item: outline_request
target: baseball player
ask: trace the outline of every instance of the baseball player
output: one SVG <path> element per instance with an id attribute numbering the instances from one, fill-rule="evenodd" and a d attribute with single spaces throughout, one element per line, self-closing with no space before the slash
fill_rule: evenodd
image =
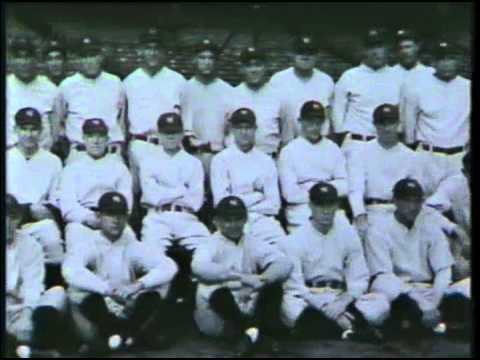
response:
<path id="1" fill-rule="evenodd" d="M 301 133 L 299 137 L 292 141 L 281 151 L 278 164 L 282 194 L 287 203 L 286 214 L 289 232 L 302 225 L 308 223 L 311 213 L 309 206 L 309 198 L 308 193 L 312 186 L 321 181 L 328 182 L 335 186 L 340 196 L 346 196 L 348 192 L 348 186 L 345 159 L 341 150 L 334 142 L 321 135 L 321 128 L 325 120 L 325 111 L 321 103 L 314 101 L 308 101 L 301 108 L 299 120 L 301 127 Z"/>
<path id="2" fill-rule="evenodd" d="M 174 282 L 172 293 L 181 298 L 188 301 L 193 300 L 193 286 L 190 280 L 191 271 L 190 266 L 192 253 L 211 234 L 204 224 L 199 221 L 195 213 L 201 208 L 204 198 L 204 172 L 201 162 L 195 157 L 187 153 L 181 146 L 184 132 L 181 116 L 176 113 L 164 113 L 158 120 L 158 128 L 161 147 L 157 147 L 154 154 L 140 163 L 140 179 L 142 194 L 141 203 L 147 210 L 141 231 L 142 241 L 152 244 L 162 252 L 167 251 L 178 263 L 180 269 L 177 277 Z"/>
<path id="3" fill-rule="evenodd" d="M 82 126 L 83 135 L 82 140 L 86 148 L 86 155 L 65 167 L 61 175 L 59 187 L 59 203 L 63 218 L 67 224 L 65 234 L 67 251 L 70 241 L 82 241 L 82 235 L 76 233 L 77 226 L 72 227 L 70 223 L 80 223 L 96 230 L 100 225 L 100 220 L 96 207 L 99 199 L 105 192 L 114 191 L 122 193 L 127 200 L 130 209 L 132 209 L 132 178 L 126 166 L 113 155 L 108 153 L 107 146 L 109 140 L 108 133 L 108 127 L 102 119 L 87 119 Z"/>
<path id="4" fill-rule="evenodd" d="M 82 241 L 76 242 L 69 248 L 63 266 L 63 274 L 69 285 L 68 294 L 72 307 L 72 312 L 79 334 L 90 350 L 100 352 L 108 350 L 106 340 L 111 339 L 110 335 L 117 334 L 123 339 L 133 338 L 129 342 L 148 344 L 152 344 L 160 340 L 156 330 L 159 322 L 163 327 L 162 335 L 168 335 L 166 329 L 170 330 L 173 306 L 166 299 L 169 284 L 177 270 L 175 263 L 171 259 L 156 251 L 146 243 L 137 240 L 131 228 L 127 227 L 128 207 L 126 198 L 119 192 L 107 192 L 98 200 L 100 229 L 94 230 L 77 224 L 83 234 Z"/>
<path id="5" fill-rule="evenodd" d="M 94 39 L 87 37 L 82 39 L 80 47 L 80 54 L 82 61 L 79 72 L 65 79 L 59 86 L 60 92 L 58 101 L 64 115 L 63 124 L 64 129 L 61 130 L 61 135 L 65 135 L 71 145 L 67 163 L 73 162 L 84 155 L 85 146 L 82 136 L 82 127 L 86 119 L 95 118 L 102 118 L 109 128 L 109 148 L 121 159 L 122 144 L 125 142 L 124 115 L 125 97 L 122 82 L 117 76 L 106 72 L 102 70 L 102 58 L 100 46 Z"/>
<path id="6" fill-rule="evenodd" d="M 129 143 L 129 154 L 130 166 L 134 180 L 134 189 L 138 192 L 139 188 L 138 169 L 140 161 L 154 151 L 150 148 L 159 142 L 156 136 L 158 117 L 163 113 L 180 111 L 180 92 L 186 81 L 182 74 L 172 70 L 165 65 L 166 53 L 159 36 L 157 29 L 152 28 L 140 37 L 140 52 L 143 59 L 142 65 L 125 78 L 123 82 L 127 99 L 127 119 L 130 142 Z"/>
<path id="7" fill-rule="evenodd" d="M 372 340 L 379 339 L 381 335 L 378 329 L 388 315 L 389 309 L 388 301 L 382 294 L 368 293 L 369 274 L 361 242 L 354 228 L 343 213 L 337 211 L 339 202 L 338 193 L 334 186 L 325 182 L 319 182 L 310 189 L 309 198 L 312 215 L 309 223 L 303 225 L 287 237 L 281 244 L 282 248 L 294 265 L 290 278 L 285 282 L 282 309 L 282 319 L 289 328 L 294 329 L 303 337 L 314 336 L 323 338 L 340 336 L 344 339 Z"/>
<path id="8" fill-rule="evenodd" d="M 439 212 L 424 206 L 423 191 L 421 185 L 414 179 L 403 179 L 395 184 L 393 191 L 395 211 L 369 229 L 369 235 L 365 244 L 365 252 L 373 281 L 371 291 L 380 292 L 386 295 L 391 303 L 391 317 L 384 325 L 394 334 L 402 334 L 406 328 L 409 334 L 418 334 L 417 331 L 434 331 L 440 323 L 443 310 L 448 309 L 453 301 L 459 306 L 454 313 L 447 311 L 443 313 L 444 320 L 455 318 L 466 321 L 470 317 L 469 310 L 470 294 L 469 281 L 451 285 L 451 268 L 454 263 L 447 238 L 443 231 Z"/>
<path id="9" fill-rule="evenodd" d="M 350 155 L 355 152 L 368 141 L 376 137 L 376 132 L 373 122 L 373 112 L 379 105 L 387 103 L 395 105 L 399 104 L 399 86 L 395 72 L 387 64 L 387 56 L 386 47 L 383 35 L 379 30 L 370 30 L 364 40 L 364 58 L 360 65 L 344 72 L 336 84 L 333 106 L 333 131 L 341 137 L 346 134 L 342 145 L 346 158 L 348 168 L 350 160 Z"/>
<path id="10" fill-rule="evenodd" d="M 240 197 L 247 207 L 249 219 L 246 232 L 252 231 L 257 239 L 269 242 L 276 242 L 278 238 L 283 237 L 285 234 L 279 223 L 274 217 L 278 214 L 280 207 L 280 199 L 277 170 L 273 159 L 255 147 L 256 117 L 252 110 L 245 108 L 240 108 L 233 113 L 229 120 L 235 143 L 212 158 L 210 182 L 215 206 L 225 197 L 231 195 Z"/>
<path id="11" fill-rule="evenodd" d="M 405 135 L 406 143 L 417 149 L 433 167 L 430 173 L 432 182 L 438 186 L 443 179 L 461 171 L 461 160 L 465 153 L 465 147 L 469 139 L 471 103 L 471 81 L 458 75 L 458 60 L 454 57 L 457 52 L 454 46 L 446 42 L 440 42 L 435 48 L 435 73 L 415 78 L 415 81 L 406 81 L 402 89 L 400 109 Z"/>
<path id="12" fill-rule="evenodd" d="M 68 338 L 67 333 L 69 329 L 65 313 L 66 309 L 66 292 L 61 286 L 55 286 L 46 290 L 44 282 L 45 274 L 44 254 L 41 245 L 30 235 L 20 231 L 23 215 L 23 209 L 12 194 L 6 194 L 6 208 L 7 212 L 6 221 L 6 311 L 5 315 L 6 329 L 9 339 L 18 344 L 28 345 L 28 351 L 31 352 L 30 346 L 42 350 L 58 348 L 58 344 L 67 345 Z"/>
<path id="13" fill-rule="evenodd" d="M 56 196 L 56 189 L 62 169 L 62 165 L 60 159 L 46 150 L 41 148 L 39 144 L 42 130 L 42 123 L 41 114 L 34 108 L 23 108 L 18 111 L 15 117 L 15 132 L 18 140 L 17 145 L 7 151 L 7 191 L 15 197 L 25 210 L 24 223 L 20 232 L 27 234 L 31 237 L 37 239 L 41 245 L 45 254 L 46 270 L 46 283 L 47 287 L 61 284 L 60 266 L 64 255 L 63 242 L 57 222 L 60 218 Z"/>
<path id="14" fill-rule="evenodd" d="M 200 281 L 197 292 L 196 301 L 195 320 L 201 332 L 207 335 L 231 337 L 235 340 L 243 337 L 235 349 L 238 355 L 245 355 L 251 352 L 260 339 L 266 335 L 271 336 L 276 334 L 281 326 L 280 317 L 280 309 L 282 298 L 282 284 L 288 277 L 292 269 L 292 265 L 284 254 L 275 246 L 257 241 L 243 232 L 248 218 L 247 208 L 240 198 L 233 196 L 227 196 L 220 201 L 216 207 L 214 221 L 219 231 L 211 235 L 210 239 L 198 247 L 192 262 L 193 271 Z"/>
<path id="15" fill-rule="evenodd" d="M 421 158 L 412 150 L 400 142 L 398 134 L 399 118 L 399 112 L 398 107 L 390 104 L 382 104 L 376 108 L 373 114 L 373 120 L 376 130 L 377 138 L 368 142 L 357 152 L 351 156 L 349 176 L 350 191 L 349 198 L 354 218 L 354 223 L 363 241 L 367 235 L 368 229 L 376 218 L 385 216 L 394 210 L 392 195 L 392 190 L 395 183 L 404 178 L 408 177 L 422 180 L 424 167 Z"/>
<path id="16" fill-rule="evenodd" d="M 218 77 L 216 72 L 219 48 L 209 40 L 205 38 L 195 49 L 194 65 L 195 76 L 187 81 L 182 91 L 181 98 L 181 109 L 185 132 L 187 149 L 192 152 L 201 160 L 204 166 L 205 174 L 209 173 L 211 158 L 225 147 L 227 113 L 230 111 L 231 101 L 233 97 L 233 87 Z"/>
<path id="17" fill-rule="evenodd" d="M 233 99 L 235 104 L 232 112 L 240 108 L 245 107 L 252 109 L 256 115 L 258 128 L 256 132 L 256 145 L 258 149 L 275 158 L 276 158 L 282 143 L 287 143 L 284 137 L 286 125 L 282 120 L 282 102 L 280 98 L 280 92 L 272 86 L 267 75 L 267 60 L 265 52 L 259 49 L 253 47 L 249 47 L 240 54 L 241 66 L 241 70 L 244 81 L 235 88 L 235 95 Z M 230 135 L 229 142 L 233 141 Z"/>
<path id="18" fill-rule="evenodd" d="M 37 109 L 41 114 L 43 124 L 41 138 L 41 146 L 46 149 L 50 148 L 56 135 L 56 128 L 59 121 L 55 103 L 59 91 L 56 85 L 50 81 L 47 77 L 38 73 L 38 69 L 35 60 L 35 47 L 31 40 L 27 37 L 22 37 L 15 40 L 12 44 L 10 50 L 14 62 L 13 73 L 7 76 L 6 93 L 6 101 L 7 147 L 13 146 L 17 141 L 16 135 L 13 130 L 15 122 L 14 118 L 17 112 L 22 108 L 31 107 Z"/>
<path id="19" fill-rule="evenodd" d="M 314 41 L 311 37 L 301 37 L 295 40 L 294 49 L 293 66 L 279 72 L 273 75 L 271 81 L 272 85 L 282 94 L 283 111 L 283 115 L 287 124 L 286 129 L 282 129 L 284 141 L 288 142 L 299 135 L 300 131 L 300 125 L 297 121 L 301 108 L 306 101 L 313 100 L 318 101 L 326 110 L 326 120 L 322 128 L 322 135 L 329 134 L 331 118 L 331 110 L 334 92 L 334 81 L 329 75 L 315 68 L 317 60 L 318 48 Z"/>
<path id="20" fill-rule="evenodd" d="M 66 78 L 66 51 L 65 46 L 60 40 L 56 39 L 52 39 L 47 42 L 43 52 L 45 63 L 46 64 L 47 76 L 55 85 L 59 86 L 62 81 Z"/>

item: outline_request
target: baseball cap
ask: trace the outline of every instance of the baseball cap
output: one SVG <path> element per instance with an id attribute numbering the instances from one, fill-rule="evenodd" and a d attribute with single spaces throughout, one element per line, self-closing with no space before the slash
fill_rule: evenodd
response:
<path id="1" fill-rule="evenodd" d="M 20 36 L 12 40 L 10 47 L 10 51 L 16 56 L 20 56 L 20 53 L 24 53 L 28 56 L 33 57 L 35 56 L 35 47 L 31 38 L 30 37 L 25 35 L 26 36 Z"/>
<path id="2" fill-rule="evenodd" d="M 162 44 L 159 28 L 151 27 L 145 32 L 140 35 L 140 39 L 139 39 L 142 44 L 149 46 L 161 46 Z"/>
<path id="3" fill-rule="evenodd" d="M 6 197 L 6 208 L 7 216 L 16 217 L 20 217 L 22 214 L 22 207 L 18 202 L 16 198 L 11 194 L 7 194 Z"/>
<path id="4" fill-rule="evenodd" d="M 210 51 L 214 53 L 216 55 L 218 55 L 219 51 L 218 47 L 212 40 L 208 39 L 203 39 L 199 43 L 198 42 L 194 48 L 194 52 L 197 54 L 202 52 L 205 51 Z"/>
<path id="5" fill-rule="evenodd" d="M 164 133 L 179 133 L 183 132 L 183 124 L 180 115 L 176 113 L 171 112 L 169 113 L 165 113 L 160 116 L 157 122 L 157 127 L 159 132 Z"/>
<path id="6" fill-rule="evenodd" d="M 91 37 L 85 37 L 81 39 L 81 42 L 79 47 L 80 53 L 83 56 L 93 55 L 97 55 L 99 54 L 101 50 L 100 43 L 95 39 Z"/>
<path id="7" fill-rule="evenodd" d="M 382 104 L 375 109 L 373 115 L 373 121 L 375 125 L 380 125 L 384 124 L 395 123 L 399 121 L 399 110 L 398 106 L 393 105 L 389 104 Z"/>
<path id="8" fill-rule="evenodd" d="M 364 46 L 368 48 L 370 47 L 381 46 L 385 45 L 385 38 L 384 33 L 382 30 L 378 29 L 370 29 L 367 33 L 364 38 Z"/>
<path id="9" fill-rule="evenodd" d="M 43 52 L 44 56 L 48 55 L 51 52 L 56 51 L 60 52 L 64 57 L 66 54 L 65 44 L 58 39 L 51 39 L 49 40 L 48 40 Z"/>
<path id="10" fill-rule="evenodd" d="M 102 195 L 99 200 L 98 205 L 98 212 L 109 215 L 128 215 L 128 206 L 126 198 L 121 193 L 117 192 L 107 192 Z"/>
<path id="11" fill-rule="evenodd" d="M 294 49 L 295 53 L 302 54 L 306 54 L 311 55 L 317 53 L 318 49 L 315 45 L 314 41 L 311 37 L 307 36 L 301 36 L 295 40 L 294 47 Z"/>
<path id="12" fill-rule="evenodd" d="M 329 183 L 323 182 L 319 182 L 310 189 L 309 194 L 309 198 L 312 203 L 319 206 L 324 205 L 332 205 L 338 203 L 338 193 L 335 187 Z"/>
<path id="13" fill-rule="evenodd" d="M 266 56 L 265 52 L 257 48 L 253 47 L 249 47 L 242 51 L 242 52 L 240 56 L 240 60 L 242 64 L 246 64 L 250 62 L 251 61 L 264 61 L 266 60 Z"/>
<path id="14" fill-rule="evenodd" d="M 406 178 L 401 180 L 396 183 L 393 189 L 393 197 L 396 199 L 400 199 L 415 198 L 419 199 L 423 198 L 424 193 L 422 187 L 418 181 L 414 179 Z"/>
<path id="15" fill-rule="evenodd" d="M 15 123 L 18 127 L 22 127 L 26 126 L 31 125 L 35 126 L 37 128 L 41 128 L 42 126 L 41 114 L 35 108 L 27 107 L 28 108 L 23 108 L 18 111 L 15 115 Z"/>
<path id="16" fill-rule="evenodd" d="M 432 55 L 436 58 L 434 59 L 440 60 L 447 57 L 458 55 L 459 51 L 453 44 L 446 41 L 439 41 L 439 42 L 435 44 L 433 50 Z"/>
<path id="17" fill-rule="evenodd" d="M 409 40 L 416 42 L 418 41 L 417 35 L 411 30 L 409 29 L 400 29 L 396 31 L 395 36 L 395 44 L 398 46 L 402 41 Z"/>
<path id="18" fill-rule="evenodd" d="M 215 214 L 219 217 L 225 219 L 247 219 L 248 215 L 247 209 L 243 201 L 239 197 L 233 196 L 227 196 L 220 201 L 215 209 Z"/>
<path id="19" fill-rule="evenodd" d="M 247 125 L 251 127 L 255 127 L 256 125 L 256 117 L 254 113 L 251 109 L 245 108 L 240 108 L 233 112 L 233 113 L 230 118 L 230 121 L 233 127 L 235 127 L 239 125 Z"/>
<path id="20" fill-rule="evenodd" d="M 324 108 L 322 104 L 316 101 L 312 100 L 313 101 L 308 101 L 304 103 L 300 111 L 300 120 L 324 120 L 325 118 L 325 112 Z"/>
<path id="21" fill-rule="evenodd" d="M 84 134 L 100 134 L 107 135 L 108 133 L 108 127 L 102 119 L 97 118 L 93 118 L 91 119 L 87 119 L 84 123 L 82 127 L 82 130 Z"/>

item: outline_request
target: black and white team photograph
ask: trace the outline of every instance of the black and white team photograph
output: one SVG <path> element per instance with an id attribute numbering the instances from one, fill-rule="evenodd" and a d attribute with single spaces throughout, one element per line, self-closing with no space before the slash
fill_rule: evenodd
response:
<path id="1" fill-rule="evenodd" d="M 471 121 L 474 3 L 210 3 L 21 3 L 9 2 L 4 5 L 5 54 L 4 145 L 5 149 L 4 238 L 4 317 L 3 355 L 9 358 L 116 357 L 385 357 L 471 357 L 474 315 L 471 290 Z"/>

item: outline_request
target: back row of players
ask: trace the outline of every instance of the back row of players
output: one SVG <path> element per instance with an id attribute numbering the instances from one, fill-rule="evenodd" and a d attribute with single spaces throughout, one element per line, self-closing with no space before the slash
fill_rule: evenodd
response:
<path id="1" fill-rule="evenodd" d="M 314 333 L 322 314 L 344 330 L 353 330 L 352 313 L 378 327 L 389 313 L 390 305 L 403 291 L 419 310 L 427 327 L 435 327 L 441 319 L 436 312 L 451 281 L 450 266 L 457 281 L 469 275 L 469 162 L 464 156 L 468 135 L 470 108 L 469 81 L 458 76 L 450 44 L 438 44 L 436 71 L 417 63 L 414 56 L 393 68 L 385 66 L 385 49 L 379 32 L 371 31 L 367 37 L 364 63 L 344 74 L 335 87 L 329 76 L 314 69 L 315 47 L 309 38 L 301 38 L 296 46 L 295 67 L 265 79 L 265 55 L 250 47 L 241 56 L 246 81 L 234 90 L 215 76 L 216 47 L 209 41 L 201 42 L 196 55 L 197 74 L 188 82 L 158 61 L 162 53 L 155 33 L 149 32 L 144 40 L 145 65 L 121 82 L 114 76 L 101 71 L 97 45 L 90 39 L 83 41 L 84 66 L 81 72 L 67 79 L 57 89 L 40 76 L 22 80 L 22 61 L 28 60 L 29 48 L 19 43 L 13 47 L 18 74 L 9 75 L 7 96 L 9 132 L 7 191 L 22 210 L 22 237 L 38 239 L 44 250 L 47 267 L 47 286 L 53 283 L 61 263 L 72 301 L 80 307 L 76 313 L 105 328 L 116 322 L 107 315 L 113 312 L 120 318 L 131 317 L 126 301 L 170 282 L 178 268 L 161 255 L 173 247 L 187 251 L 187 261 L 176 258 L 180 273 L 185 273 L 193 255 L 193 272 L 202 282 L 197 293 L 196 321 L 205 333 L 228 333 L 220 323 L 234 312 L 250 338 L 256 339 L 255 329 L 272 323 L 272 316 L 264 316 L 275 302 L 282 306 L 283 323 L 291 327 L 302 323 Z M 132 264 L 119 254 L 135 235 L 119 219 L 104 220 L 110 213 L 121 219 L 133 210 L 137 195 L 146 212 L 141 229 L 142 250 L 132 250 Z M 204 178 L 218 210 L 215 224 L 221 233 L 212 235 L 195 215 L 205 203 Z M 347 196 L 368 260 L 368 270 L 358 234 L 337 208 L 339 196 Z M 44 149 L 65 136 L 70 147 L 64 170 L 60 160 Z M 15 305 L 6 329 L 33 328 L 22 308 Z M 416 53 L 416 40 L 409 31 L 399 32 L 399 46 L 406 54 Z M 262 308 L 255 300 L 267 283 L 284 283 L 284 297 L 270 287 Z M 283 245 L 285 232 L 276 218 L 281 205 L 279 188 L 286 205 L 287 230 L 291 235 Z M 441 210 L 453 209 L 456 225 L 431 210 L 421 207 L 426 193 L 429 204 Z M 469 296 L 468 282 L 453 287 L 461 302 Z M 97 311 L 104 298 L 105 322 L 88 315 Z M 399 126 L 416 152 L 399 142 Z M 243 232 L 255 243 L 252 250 L 243 249 Z M 367 291 L 369 274 L 377 279 L 370 289 L 376 294 L 360 297 Z M 136 281 L 130 270 L 147 272 L 145 281 Z M 65 223 L 66 254 L 58 225 Z M 123 156 L 125 133 L 129 133 L 128 156 Z M 19 274 L 7 283 L 14 294 Z M 256 327 L 243 316 L 255 313 Z M 220 283 L 241 282 L 226 289 Z M 411 248 L 399 245 L 400 241 L 411 241 Z M 224 310 L 234 303 L 240 311 Z M 234 213 L 233 220 L 222 214 Z M 152 307 L 160 307 L 155 297 Z M 321 135 L 332 134 L 333 141 Z M 214 243 L 219 236 L 223 245 Z"/>

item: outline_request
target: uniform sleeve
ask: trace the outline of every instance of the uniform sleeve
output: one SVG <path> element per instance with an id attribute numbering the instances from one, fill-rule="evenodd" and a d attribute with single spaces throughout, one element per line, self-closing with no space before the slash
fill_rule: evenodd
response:
<path id="1" fill-rule="evenodd" d="M 186 193 L 180 200 L 176 201 L 176 204 L 189 208 L 196 212 L 202 207 L 204 198 L 204 170 L 202 165 L 200 161 L 192 161 L 192 171 L 186 185 Z"/>
<path id="2" fill-rule="evenodd" d="M 411 144 L 415 142 L 416 138 L 415 133 L 418 117 L 419 111 L 418 98 L 415 92 L 410 88 L 417 84 L 409 81 L 405 81 L 401 88 L 400 97 L 400 121 L 403 127 L 405 137 L 405 141 L 407 144 Z"/>
<path id="3" fill-rule="evenodd" d="M 336 85 L 335 84 L 332 116 L 333 132 L 338 133 L 343 131 L 343 123 L 347 112 L 349 91 L 348 89 L 349 83 L 348 75 L 344 73 L 340 78 Z"/>
<path id="4" fill-rule="evenodd" d="M 217 243 L 210 239 L 207 241 L 200 245 L 195 251 L 192 261 L 192 272 L 202 281 L 206 283 L 218 283 L 224 281 L 224 275 L 230 270 L 225 265 L 214 261 L 215 256 L 218 249 Z"/>
<path id="5" fill-rule="evenodd" d="M 264 195 L 263 200 L 248 208 L 252 211 L 268 215 L 277 215 L 280 209 L 280 200 L 279 183 L 277 170 L 274 163 L 272 159 L 268 158 L 269 162 L 266 162 L 266 174 L 263 186 L 263 193 Z"/>
<path id="6" fill-rule="evenodd" d="M 155 288 L 171 282 L 178 270 L 176 263 L 170 258 L 163 254 L 158 254 L 158 251 L 147 244 L 138 242 L 132 247 L 133 253 L 133 262 L 134 268 L 144 272 L 146 272 L 146 274 L 137 280 L 145 285 L 146 288 Z"/>
<path id="7" fill-rule="evenodd" d="M 309 200 L 308 193 L 306 190 L 299 186 L 298 179 L 294 166 L 294 159 L 292 159 L 291 155 L 288 148 L 284 148 L 281 152 L 279 158 L 278 164 L 280 184 L 283 197 L 290 204 L 306 204 Z"/>
<path id="8" fill-rule="evenodd" d="M 348 240 L 347 251 L 345 258 L 345 277 L 347 285 L 347 290 L 350 295 L 356 299 L 357 299 L 367 291 L 369 283 L 369 273 L 364 254 L 361 241 L 357 233 L 350 224 L 348 225 L 348 229 L 345 235 Z"/>
<path id="9" fill-rule="evenodd" d="M 335 84 L 333 80 L 329 76 L 328 79 L 328 85 L 327 85 L 330 89 L 330 90 L 326 106 L 325 108 L 326 112 L 326 116 L 324 124 L 322 127 L 322 136 L 326 136 L 332 132 L 333 132 L 334 127 L 333 120 L 333 108 L 334 96 Z"/>
<path id="10" fill-rule="evenodd" d="M 60 182 L 62 171 L 62 165 L 60 160 L 58 159 L 57 158 L 53 167 L 54 169 L 52 173 L 52 177 L 51 181 L 49 185 L 47 199 L 49 204 L 50 204 L 58 208 L 60 207 L 59 202 L 59 190 Z"/>
<path id="11" fill-rule="evenodd" d="M 293 269 L 293 263 L 288 258 L 288 257 L 279 250 L 276 245 L 265 243 L 258 246 L 257 248 L 255 261 L 258 269 L 261 269 L 261 273 L 265 279 L 267 283 L 273 283 L 285 281 L 289 276 Z"/>
<path id="12" fill-rule="evenodd" d="M 349 187 L 350 185 L 348 196 L 354 217 L 367 213 L 366 212 L 364 201 L 364 197 L 366 192 L 366 183 L 367 179 L 365 165 L 364 161 L 366 161 L 364 156 L 362 156 L 362 152 L 357 153 L 352 153 L 352 161 L 348 161 Z"/>
<path id="13" fill-rule="evenodd" d="M 183 184 L 173 188 L 159 182 L 155 174 L 148 165 L 144 167 L 142 167 L 140 179 L 142 192 L 142 203 L 152 207 L 161 206 L 166 204 L 170 204 L 185 195 L 186 190 Z"/>
<path id="14" fill-rule="evenodd" d="M 426 200 L 426 204 L 434 207 L 440 211 L 443 212 L 450 210 L 452 205 L 451 199 L 452 189 L 452 185 L 448 178 L 441 182 L 438 187 L 436 191 Z"/>
<path id="15" fill-rule="evenodd" d="M 337 190 L 339 196 L 347 196 L 349 188 L 348 186 L 346 165 L 346 161 L 344 156 L 342 152 L 338 147 L 334 147 L 335 159 L 336 159 L 335 163 L 335 167 L 333 177 L 334 178 L 328 182 L 333 185 Z"/>
<path id="16" fill-rule="evenodd" d="M 185 136 L 194 136 L 193 125 L 193 105 L 189 95 L 189 83 L 185 82 L 181 89 L 180 96 L 180 101 L 181 113 L 183 122 L 184 132 Z"/>
<path id="17" fill-rule="evenodd" d="M 214 204 L 216 206 L 224 197 L 232 195 L 232 191 L 230 183 L 230 179 L 227 167 L 223 159 L 220 154 L 214 156 L 211 162 L 210 181 Z"/>
<path id="18" fill-rule="evenodd" d="M 23 299 L 26 306 L 34 308 L 37 304 L 45 288 L 44 284 L 45 274 L 45 266 L 44 253 L 39 243 L 34 240 L 29 238 L 28 243 L 21 247 L 20 257 L 21 261 L 20 272 L 22 282 L 20 290 L 20 297 Z"/>
<path id="19" fill-rule="evenodd" d="M 369 230 L 368 235 L 365 241 L 365 254 L 371 277 L 381 274 L 393 274 L 393 266 L 390 248 L 387 236 L 383 230 L 375 227 L 370 227 Z"/>
<path id="20" fill-rule="evenodd" d="M 428 253 L 428 258 L 430 266 L 435 274 L 454 265 L 455 262 L 451 253 L 449 243 L 447 238 L 440 226 L 437 226 L 434 233 L 431 236 L 431 241 Z"/>
<path id="21" fill-rule="evenodd" d="M 117 164 L 120 165 L 120 175 L 117 182 L 116 187 L 117 191 L 125 196 L 128 206 L 130 212 L 132 211 L 133 203 L 133 183 L 132 176 L 127 167 L 122 164 Z"/>

